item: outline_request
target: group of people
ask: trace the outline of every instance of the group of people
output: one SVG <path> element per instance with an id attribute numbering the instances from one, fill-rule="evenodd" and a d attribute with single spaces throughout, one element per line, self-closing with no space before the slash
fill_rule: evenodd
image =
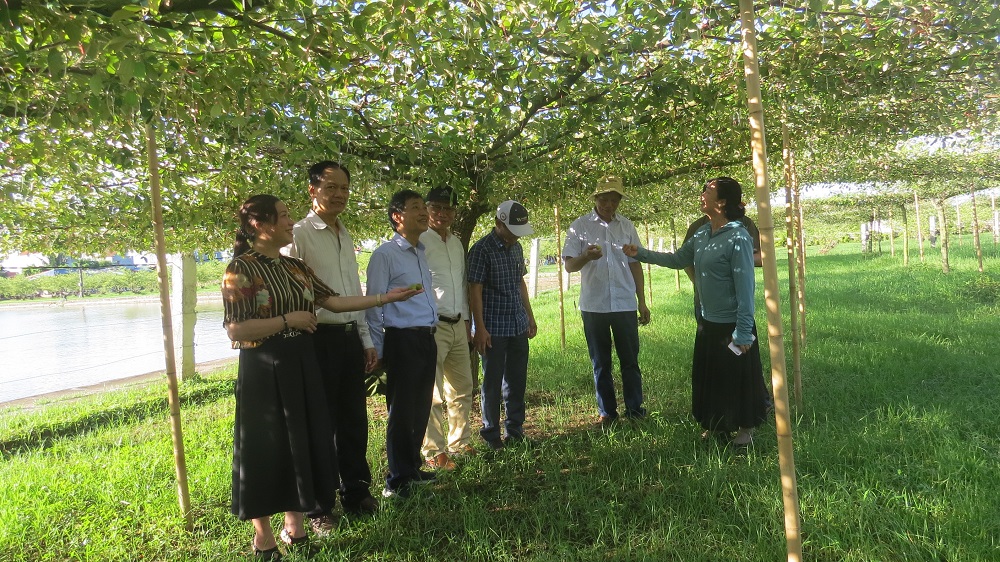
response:
<path id="1" fill-rule="evenodd" d="M 499 205 L 491 232 L 465 250 L 451 230 L 459 201 L 451 187 L 434 188 L 425 196 L 409 189 L 393 194 L 386 212 L 394 235 L 372 253 L 367 270 L 367 289 L 363 295 L 352 237 L 339 218 L 350 197 L 350 172 L 341 162 L 323 161 L 309 167 L 311 210 L 303 220 L 293 222 L 284 203 L 271 195 L 255 195 L 242 204 L 234 254 L 223 281 L 225 328 L 240 354 L 235 413 L 232 512 L 254 525 L 253 552 L 261 560 L 280 559 L 279 541 L 293 547 L 308 542 L 305 520 L 318 536 L 330 532 L 338 494 L 345 514 L 371 514 L 380 507 L 371 493 L 372 475 L 367 459 L 368 427 L 365 374 L 384 368 L 387 410 L 385 498 L 408 498 L 415 486 L 436 479 L 435 470 L 452 470 L 462 455 L 475 455 L 470 420 L 476 381 L 472 373 L 471 348 L 482 357 L 480 439 L 493 451 L 523 440 L 529 343 L 538 331 L 524 278 L 526 272 L 519 238 L 533 234 L 526 207 L 514 200 Z M 767 409 L 753 317 L 754 241 L 743 225 L 740 184 L 726 177 L 709 181 L 702 193 L 702 211 L 708 219 L 674 255 L 644 250 L 633 223 L 616 212 L 625 194 L 621 179 L 609 176 L 598 182 L 592 211 L 572 223 L 561 252 L 567 271 L 581 271 L 580 309 L 593 371 L 599 426 L 607 426 L 622 418 L 646 417 L 639 359 L 639 326 L 650 323 L 650 312 L 645 302 L 641 260 L 676 268 L 693 267 L 699 320 L 692 371 L 692 413 L 710 435 L 737 434 L 732 443 L 746 444 Z M 619 409 L 612 371 L 612 346 L 620 361 L 624 408 Z M 284 524 L 277 538 L 271 527 L 271 515 L 284 512 Z"/>

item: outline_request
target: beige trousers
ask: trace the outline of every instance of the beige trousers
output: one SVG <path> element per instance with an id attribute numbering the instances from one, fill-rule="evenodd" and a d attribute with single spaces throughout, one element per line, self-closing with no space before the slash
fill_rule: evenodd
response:
<path id="1" fill-rule="evenodd" d="M 445 452 L 457 452 L 465 445 L 469 444 L 471 438 L 470 417 L 474 396 L 474 388 L 466 325 L 464 319 L 454 324 L 438 322 L 435 337 L 437 348 L 436 378 L 430 414 L 421 452 L 428 459 Z M 447 439 L 444 434 L 445 419 L 447 415 Z"/>

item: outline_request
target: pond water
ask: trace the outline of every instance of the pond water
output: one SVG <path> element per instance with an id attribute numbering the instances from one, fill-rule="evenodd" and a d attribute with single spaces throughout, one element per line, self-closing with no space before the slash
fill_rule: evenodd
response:
<path id="1" fill-rule="evenodd" d="M 126 378 L 165 369 L 159 302 L 102 300 L 93 302 L 72 301 L 49 304 L 0 306 L 0 402 Z M 199 300 L 195 336 L 195 359 L 198 363 L 220 359 L 238 357 L 238 351 L 230 349 L 230 342 L 222 326 L 222 302 Z M 181 320 L 174 310 L 174 323 Z"/>

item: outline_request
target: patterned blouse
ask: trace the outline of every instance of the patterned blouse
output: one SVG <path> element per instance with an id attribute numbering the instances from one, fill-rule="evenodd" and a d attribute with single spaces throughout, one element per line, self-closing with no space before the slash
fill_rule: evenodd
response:
<path id="1" fill-rule="evenodd" d="M 252 319 L 266 319 L 297 311 L 315 312 L 315 304 L 338 294 L 320 280 L 308 266 L 300 260 L 282 255 L 276 260 L 254 251 L 250 250 L 234 259 L 227 267 L 222 284 L 222 292 L 224 304 L 224 325 L 241 322 Z M 256 347 L 273 335 L 254 341 L 233 341 L 232 349 L 247 349 Z"/>

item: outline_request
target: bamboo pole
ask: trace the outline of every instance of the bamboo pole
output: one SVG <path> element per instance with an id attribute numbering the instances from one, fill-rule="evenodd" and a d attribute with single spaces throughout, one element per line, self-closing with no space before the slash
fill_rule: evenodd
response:
<path id="1" fill-rule="evenodd" d="M 909 229 L 908 214 L 905 201 L 901 205 L 902 220 L 903 226 L 903 244 L 904 266 L 908 266 L 909 262 Z"/>
<path id="2" fill-rule="evenodd" d="M 566 350 L 566 335 L 563 280 L 564 265 L 563 256 L 558 256 L 557 262 L 558 266 L 559 308 L 560 332 L 562 350 Z M 559 205 L 554 205 L 555 233 L 556 231 L 557 248 L 562 239 L 561 234 Z"/>
<path id="3" fill-rule="evenodd" d="M 800 327 L 799 331 L 800 345 L 803 350 L 807 345 L 807 333 L 806 278 L 806 257 L 803 214 L 800 196 L 800 186 L 798 181 L 796 161 L 793 152 L 791 162 L 791 172 L 793 195 L 793 204 L 795 208 L 795 219 L 796 243 L 799 249 L 796 255 L 798 272 L 797 281 L 797 298 Z"/>
<path id="4" fill-rule="evenodd" d="M 785 119 L 786 113 L 783 105 L 782 110 L 782 137 L 785 187 L 786 209 L 785 219 L 786 225 L 786 246 L 789 288 L 789 303 L 793 366 L 793 394 L 797 411 L 801 412 L 803 408 L 802 396 L 800 337 L 798 327 L 795 248 L 795 213 L 792 196 L 791 183 L 791 166 L 793 157 L 787 123 Z"/>
<path id="5" fill-rule="evenodd" d="M 677 240 L 676 221 L 674 217 L 670 217 L 671 241 L 670 252 L 677 252 Z M 678 293 L 681 289 L 681 283 L 680 270 L 675 270 L 675 288 Z"/>
<path id="6" fill-rule="evenodd" d="M 949 254 L 949 235 L 947 226 L 945 209 L 946 203 L 941 199 L 935 199 L 934 202 L 938 217 L 938 230 L 940 231 L 939 242 L 941 254 L 943 273 L 950 273 Z"/>
<path id="7" fill-rule="evenodd" d="M 993 232 L 994 246 L 996 247 L 1000 241 L 1000 214 L 998 214 L 996 203 L 996 196 L 992 195 L 991 199 L 992 203 L 993 223 Z"/>
<path id="8" fill-rule="evenodd" d="M 879 256 L 883 255 L 882 254 L 882 242 L 881 229 L 882 231 L 881 222 L 881 217 L 878 208 L 873 208 L 873 218 L 872 225 L 873 229 L 877 228 L 877 251 Z"/>
<path id="9" fill-rule="evenodd" d="M 152 124 L 147 122 L 146 128 L 148 165 L 155 241 L 161 310 L 161 318 L 165 364 L 168 383 L 168 401 L 178 494 L 180 507 L 188 531 L 194 531 L 193 514 L 191 510 L 184 449 L 174 353 L 173 336 L 169 291 L 169 287 L 159 175 L 159 168 L 155 135 Z"/>
<path id="10" fill-rule="evenodd" d="M 983 273 L 984 271 L 982 249 L 979 231 L 979 224 L 975 192 L 974 188 L 970 185 L 970 192 L 972 208 L 972 218 L 973 222 L 972 226 L 973 230 L 973 239 L 978 261 L 978 272 Z"/>
<path id="11" fill-rule="evenodd" d="M 763 110 L 757 52 L 753 0 L 740 0 L 741 38 L 746 84 L 758 212 L 768 324 L 768 336 L 771 364 L 779 460 L 784 509 L 784 521 L 788 560 L 798 562 L 802 557 L 799 509 L 786 379 L 782 321 L 776 267 L 773 218 L 771 214 Z"/>
<path id="12" fill-rule="evenodd" d="M 960 206 L 957 200 L 955 204 L 956 220 L 956 228 L 955 233 L 957 237 L 956 241 L 959 246 L 964 245 L 961 237 L 962 227 L 962 219 L 960 210 Z"/>
<path id="13" fill-rule="evenodd" d="M 919 254 L 921 263 L 924 263 L 924 250 L 922 229 L 921 222 L 921 217 L 919 209 L 919 199 L 915 190 L 914 192 L 914 197 L 915 213 L 917 224 L 917 234 L 919 250 Z"/>
<path id="14" fill-rule="evenodd" d="M 653 298 L 651 264 L 647 264 L 646 280 L 647 296 L 648 302 L 647 306 L 651 307 L 653 303 Z M 650 236 L 650 231 L 648 221 L 645 226 L 647 243 L 647 247 L 652 248 L 653 244 L 653 240 Z"/>
<path id="15" fill-rule="evenodd" d="M 896 254 L 893 221 L 893 217 L 892 210 L 890 207 L 889 211 L 889 215 L 888 219 L 889 223 L 890 252 L 891 257 L 895 257 Z"/>

